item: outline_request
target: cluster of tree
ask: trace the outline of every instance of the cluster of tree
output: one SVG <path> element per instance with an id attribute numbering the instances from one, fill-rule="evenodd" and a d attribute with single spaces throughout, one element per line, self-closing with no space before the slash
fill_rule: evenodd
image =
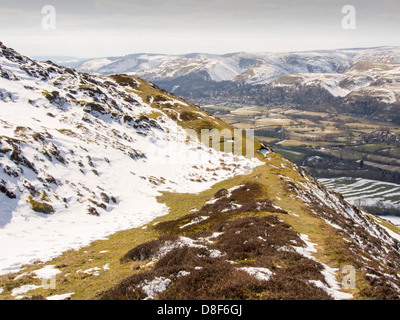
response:
<path id="1" fill-rule="evenodd" d="M 355 201 L 354 205 L 367 212 L 375 215 L 382 216 L 388 215 L 393 216 L 400 216 L 400 208 L 394 205 L 389 205 L 384 203 L 380 201 L 377 201 L 376 204 L 372 205 L 365 205 L 363 201 L 364 200 L 360 199 Z"/>
<path id="2" fill-rule="evenodd" d="M 326 119 L 325 118 L 321 116 L 316 115 L 304 114 L 294 114 L 296 113 L 290 115 L 291 120 L 292 119 L 298 120 L 301 119 L 308 120 L 316 124 L 319 124 L 321 120 L 322 121 Z"/>
<path id="3" fill-rule="evenodd" d="M 230 114 L 231 112 L 230 110 L 226 109 L 217 108 L 207 107 L 207 109 L 206 110 L 213 115 L 223 115 Z"/>
<path id="4" fill-rule="evenodd" d="M 281 140 L 285 140 L 290 138 L 290 133 L 285 127 L 280 125 L 273 129 L 259 129 L 255 130 L 255 136 L 267 137 L 276 138 Z"/>

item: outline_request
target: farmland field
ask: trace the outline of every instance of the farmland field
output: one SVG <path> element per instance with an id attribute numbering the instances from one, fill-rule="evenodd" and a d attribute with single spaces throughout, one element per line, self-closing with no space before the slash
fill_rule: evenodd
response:
<path id="1" fill-rule="evenodd" d="M 313 112 L 284 108 L 251 106 L 231 107 L 225 106 L 204 106 L 204 108 L 223 120 L 240 129 L 253 129 L 257 139 L 297 164 L 304 167 L 317 178 L 328 178 L 349 177 L 376 180 L 400 184 L 400 125 L 372 119 L 321 112 Z"/>
<path id="2" fill-rule="evenodd" d="M 350 202 L 373 214 L 384 215 L 400 215 L 400 125 L 392 123 L 380 121 L 366 117 L 347 116 L 321 112 L 312 112 L 285 108 L 249 106 L 225 106 L 204 106 L 205 109 L 236 127 L 242 129 L 253 129 L 257 140 L 272 148 L 278 153 L 304 168 L 321 181 L 329 188 L 342 194 Z"/>
<path id="3" fill-rule="evenodd" d="M 339 193 L 342 194 L 347 201 L 367 211 L 376 211 L 371 213 L 388 214 L 393 214 L 400 213 L 400 185 L 398 184 L 384 182 L 359 178 L 351 178 L 343 177 L 341 178 L 336 178 L 320 179 L 321 182 L 330 189 Z"/>

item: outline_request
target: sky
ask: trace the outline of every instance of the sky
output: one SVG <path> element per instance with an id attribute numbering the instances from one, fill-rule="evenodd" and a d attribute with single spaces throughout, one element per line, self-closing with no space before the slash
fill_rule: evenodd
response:
<path id="1" fill-rule="evenodd" d="M 41 1 L 33 0 L 0 0 L 0 41 L 25 55 L 32 56 L 72 56 L 84 58 L 95 57 L 118 56 L 135 53 L 154 53 L 177 54 L 199 52 L 220 54 L 240 51 L 253 52 L 278 52 L 385 46 L 400 46 L 400 0 L 241 0 L 72 0 L 68 1 L 52 0 Z M 342 12 L 342 8 L 350 4 L 355 10 L 351 17 L 348 11 Z M 353 23 L 353 29 L 343 28 L 343 20 Z M 55 11 L 42 11 L 47 4 L 53 7 Z"/>

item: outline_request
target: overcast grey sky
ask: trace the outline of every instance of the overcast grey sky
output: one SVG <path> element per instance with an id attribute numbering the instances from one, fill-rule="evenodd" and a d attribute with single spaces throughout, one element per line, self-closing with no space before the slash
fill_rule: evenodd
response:
<path id="1" fill-rule="evenodd" d="M 196 52 L 223 53 L 242 51 L 252 52 L 287 51 L 383 46 L 400 46 L 400 0 L 344 0 L 166 0 L 72 0 L 68 1 L 52 0 L 39 1 L 33 0 L 0 0 L 0 41 L 26 55 L 34 56 L 43 55 L 66 55 L 84 57 L 116 56 L 139 52 L 166 53 L 174 54 Z M 353 5 L 356 9 L 356 30 L 343 30 L 341 22 L 344 16 L 341 11 L 344 5 Z M 42 20 L 46 15 L 41 13 L 43 5 L 52 5 L 56 10 L 56 30 L 45 30 L 42 26 Z"/>

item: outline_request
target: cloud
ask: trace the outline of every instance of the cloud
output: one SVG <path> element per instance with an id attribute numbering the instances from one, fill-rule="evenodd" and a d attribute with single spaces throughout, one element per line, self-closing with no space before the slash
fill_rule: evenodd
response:
<path id="1" fill-rule="evenodd" d="M 341 8 L 349 2 L 345 0 L 205 0 L 201 1 L 179 0 L 74 0 L 67 1 L 53 0 L 48 2 L 57 9 L 57 29 L 53 32 L 46 32 L 40 28 L 41 24 L 43 1 L 21 1 L 2 0 L 0 4 L 0 39 L 7 39 L 16 47 L 30 54 L 49 54 L 69 52 L 84 56 L 132 53 L 140 51 L 174 53 L 207 51 L 219 53 L 235 51 L 274 51 L 320 49 L 351 46 L 365 46 L 375 44 L 400 45 L 400 41 L 397 35 L 400 25 L 397 17 L 400 7 L 399 0 L 382 0 L 378 2 L 369 0 L 351 0 L 357 11 L 357 29 L 349 33 L 341 29 Z"/>

